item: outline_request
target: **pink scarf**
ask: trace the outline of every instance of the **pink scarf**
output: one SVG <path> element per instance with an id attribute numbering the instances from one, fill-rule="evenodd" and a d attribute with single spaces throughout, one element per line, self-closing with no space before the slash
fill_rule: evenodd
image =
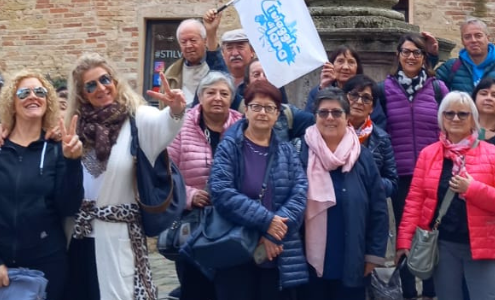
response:
<path id="1" fill-rule="evenodd" d="M 444 147 L 444 157 L 453 160 L 453 165 L 452 174 L 455 175 L 459 174 L 461 176 L 465 176 L 466 170 L 464 163 L 464 157 L 467 151 L 474 147 L 478 137 L 478 133 L 475 129 L 472 134 L 459 142 L 455 144 L 448 140 L 445 133 L 440 133 L 440 140 Z"/>
<path id="2" fill-rule="evenodd" d="M 308 158 L 308 165 L 307 169 L 308 183 L 307 207 L 305 219 L 306 253 L 308 262 L 314 267 L 319 277 L 323 275 L 324 260 L 326 247 L 327 225 L 327 209 L 335 205 L 336 201 L 334 187 L 329 172 L 342 166 L 343 172 L 349 172 L 359 157 L 361 148 L 359 140 L 352 127 L 347 127 L 346 132 L 334 153 L 331 152 L 317 128 L 315 124 L 306 130 L 305 139 L 309 149 Z"/>

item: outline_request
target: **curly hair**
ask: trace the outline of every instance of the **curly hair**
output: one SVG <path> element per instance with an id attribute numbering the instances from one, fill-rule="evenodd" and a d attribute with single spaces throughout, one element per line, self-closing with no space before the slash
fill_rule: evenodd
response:
<path id="1" fill-rule="evenodd" d="M 69 124 L 74 114 L 80 114 L 79 109 L 80 111 L 81 104 L 89 103 L 85 96 L 83 76 L 88 71 L 95 68 L 100 67 L 106 70 L 113 80 L 117 91 L 116 101 L 126 106 L 127 110 L 130 115 L 135 115 L 138 106 L 146 104 L 145 100 L 131 88 L 127 81 L 119 76 L 115 68 L 107 59 L 96 53 L 85 53 L 77 61 L 74 68 L 69 75 L 68 84 L 68 108 L 66 116 L 66 123 Z"/>
<path id="2" fill-rule="evenodd" d="M 16 93 L 22 80 L 30 78 L 38 79 L 43 87 L 47 89 L 46 104 L 47 108 L 42 120 L 42 129 L 47 131 L 56 126 L 60 116 L 60 111 L 58 99 L 54 88 L 50 82 L 40 73 L 30 70 L 23 70 L 18 73 L 9 81 L 6 84 L 2 89 L 0 96 L 0 118 L 3 128 L 11 132 L 14 128 L 16 124 L 15 109 L 15 101 L 17 101 Z"/>

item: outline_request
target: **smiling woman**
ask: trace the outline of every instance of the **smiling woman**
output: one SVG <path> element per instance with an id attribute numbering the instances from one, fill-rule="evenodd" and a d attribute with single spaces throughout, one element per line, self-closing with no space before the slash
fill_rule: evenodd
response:
<path id="1" fill-rule="evenodd" d="M 47 297 L 54 300 L 66 299 L 62 295 L 67 282 L 67 264 L 66 241 L 62 226 L 63 218 L 72 215 L 78 210 L 83 196 L 81 163 L 82 145 L 75 133 L 75 121 L 68 131 L 60 123 L 63 143 L 45 138 L 45 133 L 56 126 L 59 114 L 59 104 L 54 88 L 42 75 L 29 71 L 22 71 L 14 76 L 13 80 L 5 86 L 0 97 L 0 117 L 3 126 L 9 133 L 1 147 L 0 156 L 0 290 L 8 288 L 10 279 L 8 273 L 9 268 L 28 268 L 41 271 L 48 280 Z"/>

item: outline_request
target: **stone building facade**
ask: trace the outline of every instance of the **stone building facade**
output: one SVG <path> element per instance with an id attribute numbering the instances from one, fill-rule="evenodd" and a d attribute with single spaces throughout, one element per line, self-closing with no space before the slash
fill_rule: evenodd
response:
<path id="1" fill-rule="evenodd" d="M 139 92 L 152 86 L 153 71 L 158 66 L 154 64 L 154 56 L 164 58 L 168 64 L 180 56 L 173 29 L 182 18 L 199 17 L 209 8 L 218 7 L 227 1 L 219 0 L 27 0 L 0 0 L 0 71 L 7 76 L 23 68 L 27 67 L 39 70 L 53 78 L 66 77 L 72 65 L 79 55 L 84 52 L 95 51 L 109 57 Z M 455 41 L 459 46 L 459 23 L 469 15 L 479 16 L 488 23 L 495 36 L 495 0 L 408 0 L 409 21 L 438 36 Z M 224 13 L 220 32 L 240 26 L 236 11 L 229 7 Z M 160 29 L 164 20 L 170 23 L 164 24 L 166 33 L 150 30 L 155 26 Z M 169 46 L 158 49 L 160 41 Z"/>

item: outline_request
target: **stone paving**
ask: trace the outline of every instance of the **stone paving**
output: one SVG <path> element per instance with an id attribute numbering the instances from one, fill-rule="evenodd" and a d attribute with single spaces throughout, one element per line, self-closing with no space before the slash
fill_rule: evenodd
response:
<path id="1" fill-rule="evenodd" d="M 170 291 L 171 291 L 179 285 L 178 280 L 176 274 L 174 262 L 166 259 L 157 252 L 150 252 L 149 256 L 153 277 L 154 282 L 158 289 L 159 295 L 159 299 L 169 299 L 166 297 Z"/>

